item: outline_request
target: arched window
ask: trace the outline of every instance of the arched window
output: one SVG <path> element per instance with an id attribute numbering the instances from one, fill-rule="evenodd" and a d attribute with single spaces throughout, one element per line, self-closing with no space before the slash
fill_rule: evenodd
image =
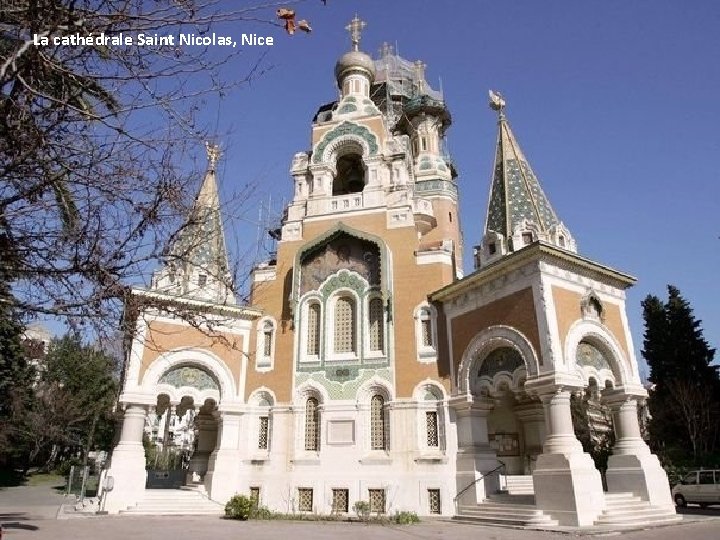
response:
<path id="1" fill-rule="evenodd" d="M 365 167 L 360 154 L 351 153 L 339 157 L 336 163 L 336 168 L 337 172 L 332 184 L 332 195 L 336 196 L 362 192 L 365 186 Z"/>
<path id="2" fill-rule="evenodd" d="M 353 298 L 344 296 L 337 299 L 336 303 L 334 316 L 335 320 L 334 329 L 334 353 L 356 353 L 356 347 L 355 325 L 356 317 L 356 304 Z"/>
<path id="3" fill-rule="evenodd" d="M 369 337 L 369 348 L 370 352 L 382 352 L 384 349 L 384 308 L 382 298 L 374 298 L 370 300 L 368 307 Z"/>
<path id="4" fill-rule="evenodd" d="M 370 409 L 371 450 L 386 450 L 386 421 L 384 407 L 385 401 L 381 395 L 377 394 L 371 398 Z"/>
<path id="5" fill-rule="evenodd" d="M 305 450 L 310 451 L 318 451 L 320 446 L 320 427 L 319 408 L 318 399 L 311 397 L 306 400 L 305 419 Z"/>
<path id="6" fill-rule="evenodd" d="M 308 305 L 307 324 L 307 329 L 306 340 L 307 338 L 306 351 L 307 355 L 312 356 L 318 356 L 320 353 L 320 303 L 314 302 Z"/>

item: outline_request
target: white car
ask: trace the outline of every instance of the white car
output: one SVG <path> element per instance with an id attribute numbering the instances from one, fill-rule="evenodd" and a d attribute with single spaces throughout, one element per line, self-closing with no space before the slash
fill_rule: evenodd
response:
<path id="1" fill-rule="evenodd" d="M 703 508 L 709 505 L 716 504 L 720 504 L 720 470 L 701 470 L 688 473 L 672 491 L 674 500 L 677 505 L 683 507 L 690 503 L 698 504 Z"/>

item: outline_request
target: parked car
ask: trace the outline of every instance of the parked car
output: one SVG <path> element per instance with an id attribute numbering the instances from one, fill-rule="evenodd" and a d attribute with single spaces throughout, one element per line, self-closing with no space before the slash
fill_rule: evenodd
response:
<path id="1" fill-rule="evenodd" d="M 700 470 L 690 472 L 673 488 L 672 492 L 674 500 L 677 506 L 683 507 L 690 503 L 698 504 L 703 508 L 709 505 L 716 504 L 720 504 L 720 470 Z"/>

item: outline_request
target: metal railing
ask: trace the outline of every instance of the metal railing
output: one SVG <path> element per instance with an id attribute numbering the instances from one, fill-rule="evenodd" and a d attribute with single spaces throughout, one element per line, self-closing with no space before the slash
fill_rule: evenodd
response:
<path id="1" fill-rule="evenodd" d="M 499 476 L 503 473 L 500 472 L 506 470 L 506 464 L 498 459 L 499 466 L 486 473 L 481 473 L 479 477 L 474 480 L 457 493 L 453 499 L 455 506 L 455 514 L 458 515 L 459 505 L 458 500 L 464 493 L 472 487 L 476 485 L 479 481 L 483 480 L 495 474 Z"/>

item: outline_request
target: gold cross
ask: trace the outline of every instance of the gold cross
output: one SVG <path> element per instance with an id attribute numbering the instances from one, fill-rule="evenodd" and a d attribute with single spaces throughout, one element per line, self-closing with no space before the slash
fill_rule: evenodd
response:
<path id="1" fill-rule="evenodd" d="M 356 14 L 353 20 L 345 27 L 350 33 L 352 44 L 353 50 L 358 51 L 359 49 L 359 42 L 361 38 L 361 32 L 367 24 L 364 21 L 360 20 L 357 14 Z"/>

